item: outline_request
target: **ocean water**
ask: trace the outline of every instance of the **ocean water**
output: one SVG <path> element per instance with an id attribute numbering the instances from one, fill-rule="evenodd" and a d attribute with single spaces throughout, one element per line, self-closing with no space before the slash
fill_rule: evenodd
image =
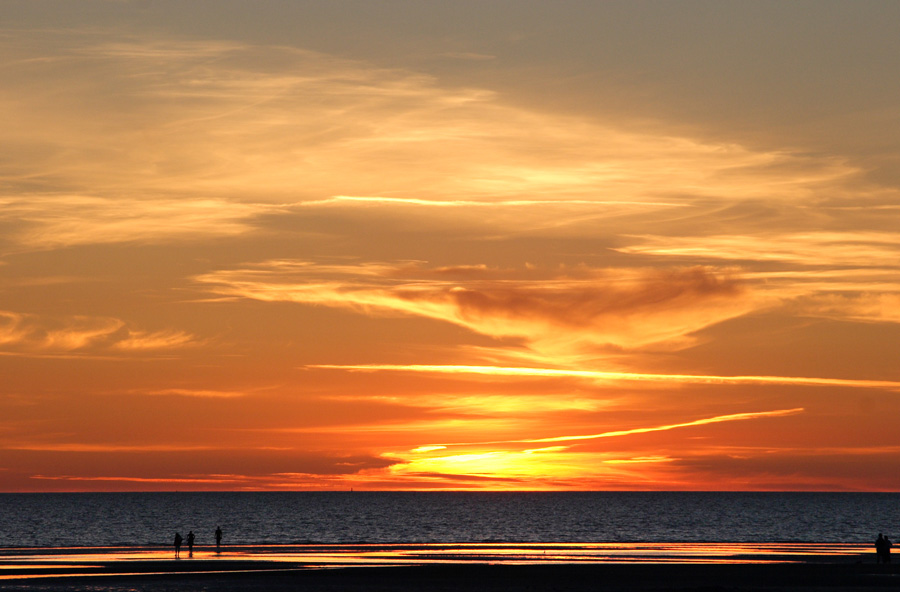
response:
<path id="1" fill-rule="evenodd" d="M 900 493 L 755 493 L 679 492 L 224 492 L 220 493 L 112 493 L 0 494 L 0 547 L 169 545 L 174 532 L 195 532 L 197 546 L 213 545 L 215 526 L 222 526 L 225 545 L 393 543 L 599 543 L 604 542 L 871 543 L 879 531 L 900 538 Z"/>

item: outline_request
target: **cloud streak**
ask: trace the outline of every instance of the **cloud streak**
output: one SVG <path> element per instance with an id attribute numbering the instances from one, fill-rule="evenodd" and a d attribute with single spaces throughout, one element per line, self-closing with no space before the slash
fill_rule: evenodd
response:
<path id="1" fill-rule="evenodd" d="M 661 475 L 648 467 L 655 466 L 677 465 L 678 459 L 664 454 L 630 454 L 572 450 L 573 444 L 515 449 L 526 444 L 576 443 L 591 440 L 637 435 L 724 423 L 793 416 L 804 412 L 803 407 L 759 412 L 747 412 L 708 417 L 690 421 L 590 434 L 526 439 L 445 443 L 420 446 L 405 454 L 395 455 L 405 461 L 388 468 L 395 475 L 413 476 L 434 473 L 444 475 L 482 475 L 501 476 L 508 480 L 527 482 L 533 487 L 555 489 L 564 484 L 572 485 L 579 483 L 594 487 L 599 483 L 610 485 L 646 480 L 650 482 Z M 453 453 L 452 448 L 466 448 L 468 451 Z M 635 472 L 633 466 L 646 473 Z"/>
<path id="2" fill-rule="evenodd" d="M 572 378 L 606 382 L 628 381 L 685 384 L 732 384 L 736 385 L 757 384 L 809 386 L 834 386 L 838 387 L 900 390 L 900 381 L 803 377 L 767 376 L 731 376 L 676 374 L 661 374 L 539 368 L 452 365 L 406 365 L 372 364 L 370 365 L 309 365 L 314 368 L 370 372 L 387 371 L 460 375 L 478 375 L 510 377 L 557 378 Z"/>
<path id="3" fill-rule="evenodd" d="M 898 268 L 896 263 L 900 250 L 900 236 L 893 232 L 883 232 L 868 230 L 851 231 L 785 232 L 754 235 L 731 234 L 727 235 L 681 236 L 637 236 L 642 241 L 637 244 L 617 248 L 622 253 L 698 259 L 705 261 L 719 259 L 757 262 L 780 262 L 819 267 L 830 266 L 861 268 Z"/>
<path id="4" fill-rule="evenodd" d="M 665 431 L 682 428 L 736 421 L 743 421 L 764 418 L 789 416 L 804 412 L 805 408 L 795 408 L 771 411 L 738 413 L 712 417 L 686 422 L 651 427 L 612 431 L 588 435 L 564 436 L 523 440 L 523 442 L 536 443 L 567 442 L 571 441 L 590 440 Z"/>

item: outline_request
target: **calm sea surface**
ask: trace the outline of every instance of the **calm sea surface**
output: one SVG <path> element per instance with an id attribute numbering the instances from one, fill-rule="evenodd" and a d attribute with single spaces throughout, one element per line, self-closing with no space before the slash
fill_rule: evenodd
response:
<path id="1" fill-rule="evenodd" d="M 250 492 L 246 493 L 140 493 L 0 494 L 0 543 L 1 547 L 169 545 L 174 532 L 195 531 L 197 545 L 214 545 L 213 531 L 220 524 L 226 545 L 336 543 L 627 542 L 817 542 L 870 543 L 879 531 L 900 539 L 900 493 L 833 493 L 505 492 L 501 493 L 435 492 Z"/>

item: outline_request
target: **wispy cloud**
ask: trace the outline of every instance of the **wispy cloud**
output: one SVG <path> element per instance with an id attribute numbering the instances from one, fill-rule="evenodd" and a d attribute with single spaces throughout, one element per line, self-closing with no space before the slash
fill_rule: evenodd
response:
<path id="1" fill-rule="evenodd" d="M 49 249 L 90 244 L 196 241 L 207 238 L 245 234 L 253 230 L 252 218 L 272 211 L 279 206 L 231 202 L 219 199 L 181 199 L 155 198 L 139 199 L 113 198 L 78 195 L 31 195 L 27 197 L 0 197 L 0 223 L 5 223 L 13 229 L 3 237 L 11 251 Z"/>
<path id="2" fill-rule="evenodd" d="M 118 319 L 98 317 L 75 316 L 52 319 L 43 319 L 35 315 L 0 310 L 0 345 L 7 347 L 22 347 L 26 349 L 42 351 L 60 351 L 64 352 L 82 349 L 106 341 L 118 332 L 124 327 L 124 322 Z"/>
<path id="3" fill-rule="evenodd" d="M 235 398 L 247 396 L 249 393 L 245 391 L 225 390 L 197 389 L 172 388 L 148 391 L 145 394 L 164 396 L 187 397 L 210 398 L 216 399 L 221 398 Z"/>
<path id="4" fill-rule="evenodd" d="M 571 436 L 563 436 L 526 440 L 524 442 L 539 443 L 562 442 L 588 440 L 664 431 L 682 428 L 736 421 L 742 421 L 755 419 L 793 415 L 804 412 L 804 408 L 794 408 L 771 411 L 737 413 L 666 425 L 605 432 L 596 434 Z"/>
<path id="5" fill-rule="evenodd" d="M 39 474 L 30 476 L 30 479 L 75 482 L 111 482 L 153 484 L 215 484 L 219 485 L 232 484 L 236 482 L 242 482 L 245 480 L 232 477 L 228 478 L 202 477 L 162 477 L 158 478 L 148 477 L 108 476 L 51 475 L 44 475 Z"/>
<path id="6" fill-rule="evenodd" d="M 454 447 L 471 447 L 504 445 L 508 444 L 574 442 L 635 435 L 722 423 L 769 418 L 784 417 L 803 413 L 805 408 L 794 408 L 755 412 L 746 412 L 723 415 L 676 423 L 647 427 L 641 427 L 583 435 L 557 436 L 541 438 L 524 438 L 512 440 L 501 440 L 466 442 L 455 442 L 424 445 L 410 451 L 416 453 L 425 453 L 444 450 Z M 527 450 L 526 452 L 543 452 L 563 450 L 569 447 L 563 446 Z"/>
<path id="7" fill-rule="evenodd" d="M 756 235 L 743 235 L 739 234 L 692 236 L 638 236 L 639 243 L 616 249 L 624 253 L 696 259 L 706 261 L 719 259 L 755 262 L 780 262 L 813 266 L 842 266 L 858 268 L 885 267 L 897 269 L 896 262 L 900 253 L 900 236 L 893 232 L 883 232 L 868 230 L 853 231 L 809 232 L 773 232 Z"/>
<path id="8" fill-rule="evenodd" d="M 803 408 L 793 408 L 768 411 L 739 413 L 703 418 L 690 421 L 591 434 L 529 439 L 443 443 L 420 446 L 406 453 L 394 453 L 402 462 L 388 468 L 393 475 L 413 476 L 432 473 L 444 475 L 487 475 L 526 482 L 533 488 L 557 488 L 570 486 L 575 483 L 596 487 L 601 483 L 624 483 L 644 480 L 651 481 L 661 475 L 650 471 L 642 477 L 633 472 L 632 465 L 647 471 L 647 466 L 674 464 L 676 459 L 664 454 L 646 455 L 588 451 L 574 451 L 572 444 L 535 448 L 524 446 L 530 444 L 576 443 L 581 441 L 637 435 L 724 423 L 786 417 L 803 413 Z M 454 453 L 453 448 L 464 450 Z"/>
<path id="9" fill-rule="evenodd" d="M 766 294 L 770 302 L 778 304 L 786 314 L 850 321 L 897 323 L 900 319 L 898 304 L 900 300 L 900 237 L 897 233 L 872 230 L 842 231 L 774 232 L 752 235 L 739 234 L 685 237 L 641 236 L 637 244 L 618 248 L 619 252 L 680 261 L 724 261 L 745 266 L 742 277 L 753 284 L 759 295 Z"/>
<path id="10" fill-rule="evenodd" d="M 833 293 L 815 294 L 797 300 L 796 307 L 803 315 L 849 321 L 880 323 L 900 323 L 900 281 L 897 286 L 889 285 L 882 285 L 884 292 L 865 292 L 853 294 L 839 294 Z M 859 289 L 873 289 L 876 284 L 870 284 Z"/>
<path id="11" fill-rule="evenodd" d="M 141 38 L 68 31 L 43 46 L 10 31 L 0 45 L 17 57 L 4 71 L 7 120 L 0 137 L 9 158 L 0 169 L 7 186 L 0 198 L 5 215 L 23 225 L 13 236 L 26 245 L 56 246 L 175 237 L 243 234 L 261 206 L 245 202 L 328 202 L 327 196 L 371 196 L 395 206 L 436 201 L 470 209 L 486 202 L 607 207 L 692 205 L 698 200 L 803 199 L 822 186 L 836 184 L 858 172 L 841 161 L 779 152 L 758 152 L 733 144 L 706 144 L 689 138 L 623 129 L 618 123 L 529 110 L 505 103 L 502 96 L 485 89 L 448 87 L 422 72 L 385 68 L 296 48 L 248 45 L 229 41 Z M 490 56 L 464 53 L 455 57 L 482 59 Z M 597 217 L 583 211 L 571 220 Z M 361 198 L 333 198 L 362 203 Z"/>
<path id="12" fill-rule="evenodd" d="M 114 343 L 112 347 L 119 350 L 130 351 L 177 349 L 182 347 L 193 346 L 199 346 L 203 342 L 187 332 L 176 330 L 164 330 L 155 332 L 129 331 L 126 337 Z"/>
<path id="13" fill-rule="evenodd" d="M 447 199 L 425 199 L 371 196 L 347 196 L 339 195 L 327 199 L 303 202 L 300 206 L 307 207 L 373 205 L 398 206 L 415 206 L 437 208 L 513 208 L 559 206 L 589 206 L 593 208 L 600 206 L 620 206 L 632 208 L 638 208 L 642 206 L 659 207 L 686 207 L 688 204 L 676 202 L 628 200 L 630 201 L 573 199 L 532 200 L 520 199 L 475 201 L 471 200 Z"/>
<path id="14" fill-rule="evenodd" d="M 388 371 L 434 373 L 442 374 L 503 376 L 540 378 L 544 377 L 571 378 L 605 382 L 632 381 L 695 384 L 766 384 L 812 386 L 830 386 L 895 390 L 900 389 L 900 381 L 803 377 L 767 376 L 731 376 L 676 374 L 659 374 L 542 368 L 526 368 L 483 366 L 445 365 L 403 365 L 373 364 L 371 365 L 312 365 L 308 367 L 316 368 L 358 371 Z"/>
<path id="15" fill-rule="evenodd" d="M 159 444 L 96 444 L 76 442 L 62 443 L 32 442 L 4 442 L 4 448 L 8 450 L 37 451 L 68 452 L 109 453 L 136 452 L 193 452 L 215 450 L 219 448 L 209 445 Z"/>
<path id="16" fill-rule="evenodd" d="M 870 148 L 817 144 L 779 129 L 746 129 L 718 115 L 666 119 L 680 92 L 617 109 L 617 78 L 604 78 L 600 95 L 573 70 L 548 76 L 575 92 L 564 96 L 532 82 L 559 63 L 503 54 L 512 46 L 433 42 L 403 62 L 419 68 L 387 67 L 390 52 L 368 62 L 282 45 L 177 36 L 137 18 L 121 27 L 3 29 L 0 149 L 0 349 L 4 487 L 13 472 L 35 488 L 328 488 L 360 483 L 379 488 L 674 488 L 718 486 L 722 474 L 736 487 L 822 483 L 830 458 L 848 458 L 844 484 L 869 453 L 864 471 L 876 485 L 897 448 L 888 440 L 866 450 L 869 433 L 889 434 L 900 385 L 890 357 L 900 324 L 900 239 L 895 229 L 898 198 L 886 130 Z M 818 474 L 791 477 L 817 461 Z M 510 79 L 489 80 L 501 65 Z M 824 135 L 852 125 L 823 125 Z"/>
<path id="17" fill-rule="evenodd" d="M 515 337 L 526 341 L 538 356 L 557 357 L 560 362 L 566 357 L 595 354 L 602 348 L 678 347 L 690 342 L 689 334 L 713 323 L 744 314 L 760 306 L 751 293 L 746 293 L 738 279 L 703 268 L 678 269 L 669 271 L 577 268 L 552 271 L 532 268 L 513 272 L 473 267 L 441 269 L 405 264 L 316 265 L 310 262 L 273 261 L 243 269 L 218 271 L 195 278 L 216 294 L 273 302 L 282 301 L 347 308 L 367 314 L 404 314 L 426 317 L 466 327 L 474 332 L 495 337 Z"/>
<path id="18" fill-rule="evenodd" d="M 57 316 L 53 317 L 7 311 L 0 311 L 0 347 L 9 352 L 48 354 L 86 352 L 96 353 L 122 351 L 127 352 L 172 350 L 199 344 L 197 338 L 186 332 L 175 330 L 166 330 L 151 332 L 129 329 L 124 321 L 114 318 L 90 316 Z"/>

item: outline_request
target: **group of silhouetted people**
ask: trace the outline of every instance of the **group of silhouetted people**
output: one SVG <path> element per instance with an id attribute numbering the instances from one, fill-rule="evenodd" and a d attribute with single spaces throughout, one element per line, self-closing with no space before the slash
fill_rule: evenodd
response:
<path id="1" fill-rule="evenodd" d="M 891 563 L 891 551 L 892 543 L 889 538 L 881 533 L 879 533 L 875 541 L 876 555 L 876 563 L 880 563 L 887 564 Z"/>
<path id="2" fill-rule="evenodd" d="M 183 542 L 186 542 L 188 549 L 189 557 L 193 557 L 193 549 L 195 538 L 193 531 L 189 531 L 185 540 L 178 531 L 176 532 L 174 537 L 175 559 L 180 558 L 181 547 Z M 215 531 L 216 553 L 220 552 L 222 536 L 222 530 L 218 525 Z"/>

